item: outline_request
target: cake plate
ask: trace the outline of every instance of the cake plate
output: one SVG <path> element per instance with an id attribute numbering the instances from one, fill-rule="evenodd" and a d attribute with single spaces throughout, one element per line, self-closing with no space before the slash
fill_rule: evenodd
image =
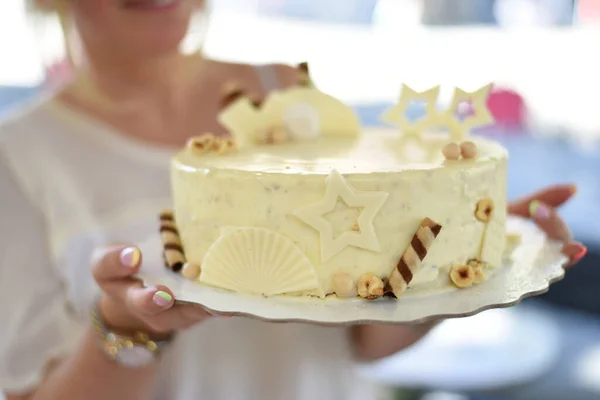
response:
<path id="1" fill-rule="evenodd" d="M 159 250 L 162 246 L 158 235 L 140 247 L 144 255 L 144 263 L 138 275 L 146 286 L 165 285 L 173 291 L 177 303 L 197 305 L 216 315 L 241 316 L 276 322 L 299 322 L 326 325 L 344 325 L 375 323 L 422 323 L 437 319 L 468 317 L 489 309 L 511 307 L 528 297 L 540 295 L 548 291 L 551 284 L 563 279 L 568 258 L 561 253 L 562 245 L 548 239 L 546 235 L 528 220 L 510 216 L 507 221 L 507 233 L 521 234 L 521 241 L 508 252 L 503 265 L 486 281 L 479 285 L 460 290 L 452 288 L 431 293 L 407 293 L 398 299 L 383 298 L 373 301 L 358 299 L 339 299 L 334 296 L 324 299 L 252 296 L 211 287 L 190 281 L 164 267 Z"/>

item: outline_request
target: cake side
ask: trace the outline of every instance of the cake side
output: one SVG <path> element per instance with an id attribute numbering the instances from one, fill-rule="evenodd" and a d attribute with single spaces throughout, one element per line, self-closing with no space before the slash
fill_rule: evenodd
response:
<path id="1" fill-rule="evenodd" d="M 398 153 L 404 146 L 394 146 L 383 137 L 365 132 L 358 141 L 346 140 L 346 146 L 312 146 L 312 154 L 300 146 L 273 146 L 243 150 L 231 155 L 196 157 L 188 151 L 181 152 L 172 162 L 173 201 L 177 225 L 188 262 L 211 267 L 200 274 L 199 281 L 216 285 L 221 282 L 230 289 L 255 294 L 304 294 L 320 296 L 335 292 L 339 295 L 352 296 L 359 290 L 366 274 L 372 274 L 383 282 L 387 281 L 411 245 L 422 221 L 427 217 L 442 227 L 416 269 L 408 286 L 414 292 L 448 287 L 452 265 L 464 265 L 474 259 L 485 263 L 488 275 L 501 264 L 505 241 L 507 152 L 498 144 L 484 139 L 475 139 L 481 154 L 474 160 L 418 161 L 403 162 Z M 482 221 L 475 211 L 483 202 L 489 209 L 490 221 Z M 223 273 L 213 273 L 219 265 Z M 267 261 L 279 266 L 264 265 Z"/>

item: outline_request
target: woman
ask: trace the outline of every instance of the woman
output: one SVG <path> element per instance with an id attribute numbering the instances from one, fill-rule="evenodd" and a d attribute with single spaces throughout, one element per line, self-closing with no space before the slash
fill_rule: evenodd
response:
<path id="1" fill-rule="evenodd" d="M 213 317 L 197 308 L 173 304 L 173 296 L 167 287 L 143 288 L 129 277 L 141 266 L 143 254 L 132 243 L 142 243 L 155 228 L 156 210 L 169 205 L 168 157 L 192 135 L 220 129 L 215 120 L 222 86 L 233 78 L 258 95 L 272 88 L 267 83 L 293 84 L 297 78 L 293 69 L 282 66 L 255 67 L 211 61 L 199 55 L 183 56 L 178 49 L 187 32 L 192 14 L 203 6 L 194 0 L 46 0 L 44 6 L 61 11 L 65 27 L 76 30 L 81 58 L 74 82 L 0 126 L 0 202 L 5 209 L 0 227 L 0 320 L 4 328 L 0 334 L 0 387 L 10 400 L 37 399 L 153 399 L 372 399 L 375 392 L 351 375 L 352 356 L 365 360 L 387 356 L 418 341 L 431 327 L 361 326 L 350 329 L 294 324 L 270 324 L 248 319 Z M 556 186 L 513 204 L 511 212 L 532 216 L 544 229 L 565 242 L 565 251 L 575 263 L 585 252 L 585 247 L 573 241 L 553 209 L 572 196 L 572 186 Z M 105 336 L 98 333 L 89 318 L 99 296 L 98 313 L 107 329 L 124 334 L 140 330 L 156 341 L 166 341 L 165 350 L 136 369 L 108 357 L 104 350 Z"/>

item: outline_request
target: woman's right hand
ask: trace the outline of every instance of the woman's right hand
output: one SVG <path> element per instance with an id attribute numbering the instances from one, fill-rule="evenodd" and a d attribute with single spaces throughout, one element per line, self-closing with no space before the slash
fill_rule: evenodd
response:
<path id="1" fill-rule="evenodd" d="M 113 246 L 96 251 L 93 258 L 93 276 L 103 292 L 100 301 L 100 311 L 107 326 L 116 332 L 124 334 L 139 331 L 149 334 L 153 338 L 158 339 L 196 324 L 211 316 L 208 312 L 199 307 L 188 305 L 174 305 L 174 294 L 166 287 L 161 285 L 154 287 L 144 287 L 140 281 L 131 277 L 138 272 L 142 261 L 141 251 L 135 246 Z"/>

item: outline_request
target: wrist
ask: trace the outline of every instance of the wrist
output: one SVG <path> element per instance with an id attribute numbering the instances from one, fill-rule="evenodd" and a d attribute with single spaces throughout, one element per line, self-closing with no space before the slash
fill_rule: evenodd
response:
<path id="1" fill-rule="evenodd" d="M 111 360 L 117 364 L 129 368 L 143 368 L 152 365 L 172 340 L 172 335 L 164 339 L 159 339 L 149 336 L 148 332 L 140 329 L 133 330 L 134 324 L 130 323 L 125 329 L 121 324 L 118 331 L 107 326 L 104 318 L 102 314 L 101 305 L 110 303 L 99 300 L 92 312 L 92 326 L 97 336 L 99 344 L 104 354 Z M 132 330 L 131 334 L 122 332 Z"/>

